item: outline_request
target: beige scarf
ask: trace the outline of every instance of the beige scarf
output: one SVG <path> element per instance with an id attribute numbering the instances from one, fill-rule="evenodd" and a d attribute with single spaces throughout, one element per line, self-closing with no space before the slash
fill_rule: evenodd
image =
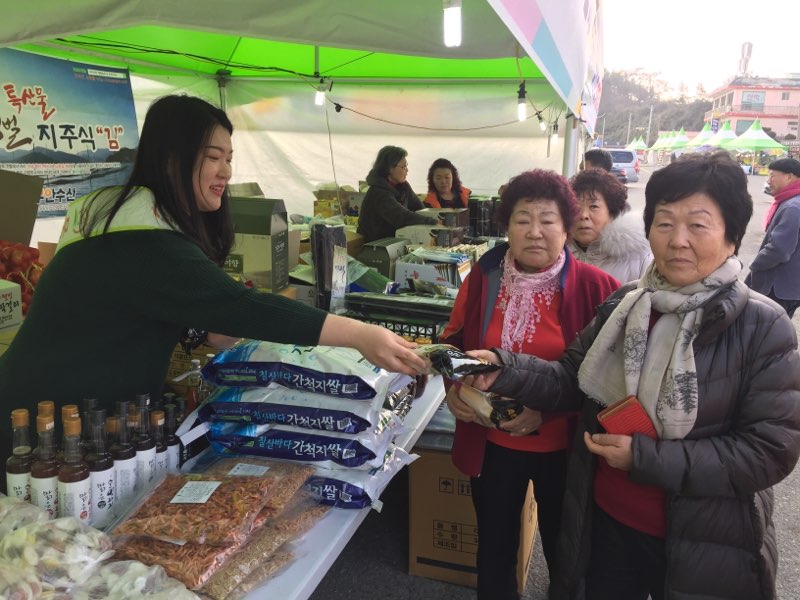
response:
<path id="1" fill-rule="evenodd" d="M 603 406 L 607 406 L 631 394 L 636 395 L 652 421 L 661 439 L 683 439 L 694 426 L 697 414 L 698 390 L 693 344 L 702 323 L 704 306 L 726 287 L 736 281 L 742 266 L 737 257 L 730 257 L 715 271 L 700 281 L 678 289 L 668 283 L 652 263 L 636 288 L 625 295 L 609 317 L 586 355 L 578 374 L 580 389 Z M 652 309 L 662 314 L 650 331 L 649 325 Z"/>

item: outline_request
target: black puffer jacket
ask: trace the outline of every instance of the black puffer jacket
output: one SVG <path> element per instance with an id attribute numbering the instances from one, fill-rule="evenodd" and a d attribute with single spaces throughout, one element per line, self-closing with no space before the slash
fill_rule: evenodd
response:
<path id="1" fill-rule="evenodd" d="M 633 439 L 633 464 L 629 476 L 635 482 L 663 487 L 667 495 L 667 576 L 664 589 L 669 600 L 772 600 L 775 596 L 775 579 L 778 557 L 772 516 L 773 498 L 771 487 L 792 472 L 800 453 L 800 358 L 795 331 L 784 310 L 738 281 L 706 307 L 700 332 L 694 343 L 699 389 L 699 403 L 696 424 L 684 440 L 655 440 L 636 434 Z M 558 559 L 559 572 L 551 587 L 551 600 L 584 599 L 584 577 L 589 557 L 595 460 L 582 441 L 583 431 L 597 432 L 598 404 L 586 398 L 577 387 L 577 370 L 605 320 L 630 286 L 625 286 L 600 307 L 596 320 L 583 330 L 559 361 L 550 362 L 495 349 L 509 368 L 503 369 L 492 390 L 511 397 L 532 399 L 527 405 L 542 411 L 574 410 L 582 406 L 581 421 L 570 462 Z"/>
<path id="2" fill-rule="evenodd" d="M 394 236 L 396 229 L 410 225 L 423 224 L 434 225 L 438 224 L 438 219 L 414 212 L 423 208 L 423 204 L 415 194 L 407 182 L 393 186 L 384 178 L 371 171 L 366 180 L 370 186 L 363 199 L 360 211 L 357 232 L 364 236 L 365 242 L 370 242 L 375 240 Z"/>

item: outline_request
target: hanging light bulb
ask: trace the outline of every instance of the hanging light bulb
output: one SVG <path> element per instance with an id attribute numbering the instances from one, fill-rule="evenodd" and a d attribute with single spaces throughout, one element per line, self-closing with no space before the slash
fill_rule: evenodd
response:
<path id="1" fill-rule="evenodd" d="M 444 43 L 446 47 L 457 47 L 461 45 L 462 37 L 461 9 L 462 0 L 443 0 L 443 8 L 444 16 L 443 20 L 444 30 Z"/>
<path id="2" fill-rule="evenodd" d="M 546 123 L 542 117 L 541 112 L 537 112 L 536 114 L 538 119 L 540 129 L 542 132 L 546 131 L 547 127 Z"/>
<path id="3" fill-rule="evenodd" d="M 552 140 L 554 141 L 558 139 L 558 124 L 556 121 L 552 126 Z"/>
<path id="4" fill-rule="evenodd" d="M 320 78 L 319 84 L 315 93 L 315 106 L 323 106 L 325 101 L 325 92 L 326 90 L 325 85 L 324 78 Z"/>
<path id="5" fill-rule="evenodd" d="M 519 121 L 525 121 L 527 118 L 527 106 L 525 85 L 524 81 L 519 85 L 518 96 L 517 113 L 517 117 Z"/>

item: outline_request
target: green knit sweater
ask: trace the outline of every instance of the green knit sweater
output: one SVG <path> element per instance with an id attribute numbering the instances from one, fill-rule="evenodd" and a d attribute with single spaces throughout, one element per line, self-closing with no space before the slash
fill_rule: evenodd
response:
<path id="1" fill-rule="evenodd" d="M 36 402 L 51 399 L 58 404 L 77 403 L 84 397 L 94 397 L 109 410 L 115 400 L 132 399 L 133 393 L 159 393 L 165 380 L 169 358 L 184 328 L 189 326 L 232 336 L 308 345 L 317 344 L 326 313 L 277 295 L 256 292 L 234 281 L 181 234 L 166 230 L 121 231 L 80 241 L 61 248 L 43 273 L 28 314 L 11 345 L 0 361 L 0 458 L 8 455 L 11 446 L 10 411 L 15 408 L 29 408 L 34 429 Z"/>

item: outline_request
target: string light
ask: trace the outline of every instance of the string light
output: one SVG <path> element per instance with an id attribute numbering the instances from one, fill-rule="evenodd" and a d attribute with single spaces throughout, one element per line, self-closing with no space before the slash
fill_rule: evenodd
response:
<path id="1" fill-rule="evenodd" d="M 443 10 L 444 16 L 443 20 L 444 32 L 444 43 L 446 47 L 457 47 L 461 45 L 462 37 L 462 21 L 461 16 L 462 0 L 443 0 Z"/>
<path id="2" fill-rule="evenodd" d="M 527 119 L 527 108 L 525 82 L 523 81 L 519 87 L 518 93 L 517 116 L 518 120 L 522 122 Z"/>
<path id="3" fill-rule="evenodd" d="M 552 140 L 554 141 L 558 139 L 558 124 L 556 121 L 552 126 Z"/>
<path id="4" fill-rule="evenodd" d="M 318 87 L 315 93 L 315 105 L 319 106 L 323 106 L 325 101 L 326 93 L 332 89 L 332 80 L 325 81 L 325 78 L 320 78 Z"/>
<path id="5" fill-rule="evenodd" d="M 546 131 L 547 127 L 547 125 L 542 116 L 541 114 L 542 113 L 537 111 L 536 115 L 538 119 L 540 129 L 542 132 Z"/>

